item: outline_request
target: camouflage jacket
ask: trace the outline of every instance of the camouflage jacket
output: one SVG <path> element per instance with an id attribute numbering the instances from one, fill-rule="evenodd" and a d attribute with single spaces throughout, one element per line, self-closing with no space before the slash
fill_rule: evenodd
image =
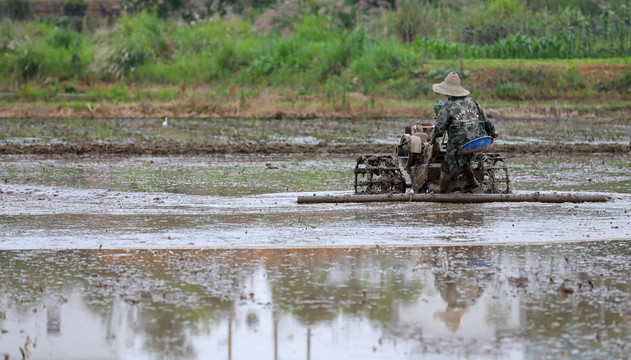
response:
<path id="1" fill-rule="evenodd" d="M 447 153 L 455 152 L 463 145 L 469 141 L 484 136 L 491 135 L 495 130 L 494 126 L 488 119 L 485 113 L 475 100 L 468 96 L 466 97 L 452 97 L 447 100 L 441 109 L 437 116 L 434 130 L 431 135 L 432 144 L 439 137 L 443 136 L 446 130 L 448 135 Z"/>

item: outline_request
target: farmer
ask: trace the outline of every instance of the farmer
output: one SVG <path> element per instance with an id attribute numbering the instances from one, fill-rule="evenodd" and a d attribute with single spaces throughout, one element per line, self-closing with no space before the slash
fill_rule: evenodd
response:
<path id="1" fill-rule="evenodd" d="M 460 147 L 466 143 L 477 138 L 488 135 L 496 138 L 498 134 L 480 106 L 473 98 L 467 96 L 471 92 L 461 87 L 458 73 L 450 72 L 444 81 L 432 86 L 433 91 L 447 96 L 447 100 L 437 115 L 435 126 L 430 138 L 432 144 L 447 131 L 448 135 L 448 142 L 446 148 L 446 153 L 440 169 L 439 192 L 444 194 L 449 188 L 451 178 L 463 173 L 467 183 L 466 190 L 474 189 L 479 185 L 470 166 L 474 154 L 457 155 Z"/>

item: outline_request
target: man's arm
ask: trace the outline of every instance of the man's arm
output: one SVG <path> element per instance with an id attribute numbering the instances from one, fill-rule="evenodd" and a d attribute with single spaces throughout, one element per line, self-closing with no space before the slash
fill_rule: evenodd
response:
<path id="1" fill-rule="evenodd" d="M 441 109 L 437 116 L 437 120 L 434 126 L 435 126 L 431 134 L 430 141 L 432 144 L 436 142 L 436 138 L 443 136 L 444 132 L 445 132 L 449 125 L 449 118 L 446 103 Z"/>
<path id="2" fill-rule="evenodd" d="M 486 115 L 484 111 L 477 102 L 477 101 L 474 100 L 475 103 L 480 117 L 484 123 L 485 130 L 487 134 L 495 138 L 499 135 L 496 130 L 494 126 L 490 121 Z"/>

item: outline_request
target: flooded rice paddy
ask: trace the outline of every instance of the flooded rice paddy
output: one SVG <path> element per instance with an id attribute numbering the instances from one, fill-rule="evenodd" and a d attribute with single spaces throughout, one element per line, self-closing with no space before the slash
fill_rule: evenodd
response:
<path id="1" fill-rule="evenodd" d="M 231 155 L 202 157 L 44 157 L 30 156 L 4 156 L 0 177 L 0 353 L 14 359 L 70 359 L 95 358 L 112 359 L 200 359 L 205 357 L 232 359 L 410 359 L 496 358 L 515 359 L 577 358 L 626 358 L 631 337 L 631 246 L 631 202 L 628 162 L 603 158 L 538 160 L 525 156 L 512 158 L 511 170 L 516 191 L 579 190 L 586 185 L 613 198 L 608 203 L 560 204 L 511 203 L 470 205 L 406 203 L 297 205 L 297 195 L 350 192 L 354 157 L 345 156 L 316 157 Z"/>
<path id="2" fill-rule="evenodd" d="M 589 185 L 589 190 L 610 193 L 612 200 L 606 203 L 564 204 L 515 203 L 470 204 L 336 204 L 297 205 L 298 195 L 349 193 L 352 188 L 354 159 L 349 157 L 295 158 L 291 156 L 231 156 L 209 157 L 63 158 L 7 157 L 0 175 L 0 246 L 5 249 L 48 249 L 145 248 L 293 246 L 428 245 L 463 243 L 505 243 L 568 240 L 626 239 L 631 237 L 631 196 L 619 190 L 631 191 L 629 173 L 621 162 L 586 159 L 582 166 L 541 166 L 534 174 L 530 158 L 512 162 L 514 191 L 578 190 Z"/>
<path id="3" fill-rule="evenodd" d="M 352 189 L 354 155 L 313 154 L 156 156 L 1 155 L 0 167 L 0 354 L 6 359 L 341 359 L 628 359 L 631 348 L 631 162 L 627 154 L 511 154 L 507 157 L 514 192 L 584 191 L 609 194 L 608 203 L 554 204 L 525 203 L 463 204 L 388 203 L 384 204 L 296 204 L 297 195 L 350 193 Z M 342 138 L 306 131 L 289 142 L 334 141 L 355 142 L 345 127 Z M 60 138 L 50 130 L 32 134 L 34 143 Z M 517 143 L 538 133 L 511 130 Z M 189 122 L 180 137 L 197 132 Z M 69 122 L 66 134 L 82 126 Z M 594 142 L 608 143 L 604 131 Z M 387 139 L 381 129 L 371 135 Z M 622 131 L 614 142 L 627 141 Z"/>
<path id="4" fill-rule="evenodd" d="M 303 120 L 293 118 L 271 119 L 198 119 L 192 118 L 168 119 L 167 126 L 162 126 L 165 118 L 149 119 L 61 119 L 57 120 L 27 119 L 0 119 L 0 144 L 49 144 L 90 141 L 113 142 L 154 142 L 230 143 L 251 142 L 305 144 L 356 144 L 360 143 L 381 144 L 397 143 L 406 126 L 416 123 L 419 119 L 398 118 L 378 119 L 338 119 L 322 118 Z M 595 116 L 582 118 L 516 119 L 492 119 L 500 135 L 498 142 L 508 144 L 550 142 L 568 144 L 584 143 L 601 144 L 631 144 L 631 125 L 628 119 L 614 119 Z M 431 117 L 420 121 L 431 122 Z"/>
<path id="5" fill-rule="evenodd" d="M 626 241 L 544 245 L 409 247 L 246 249 L 0 251 L 0 262 L 10 270 L 0 273 L 0 349 L 11 358 L 56 359 L 172 359 L 410 359 L 559 359 L 627 359 L 631 342 L 630 249 Z"/>

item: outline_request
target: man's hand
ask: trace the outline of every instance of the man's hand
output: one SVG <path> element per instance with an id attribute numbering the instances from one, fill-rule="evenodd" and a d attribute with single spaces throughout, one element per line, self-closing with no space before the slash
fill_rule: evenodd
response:
<path id="1" fill-rule="evenodd" d="M 440 151 L 440 145 L 438 141 L 434 141 L 433 143 L 432 152 L 432 157 L 437 156 Z"/>
<path id="2" fill-rule="evenodd" d="M 499 137 L 499 133 L 496 131 L 494 131 L 491 135 L 492 139 L 493 137 L 494 139 Z"/>

